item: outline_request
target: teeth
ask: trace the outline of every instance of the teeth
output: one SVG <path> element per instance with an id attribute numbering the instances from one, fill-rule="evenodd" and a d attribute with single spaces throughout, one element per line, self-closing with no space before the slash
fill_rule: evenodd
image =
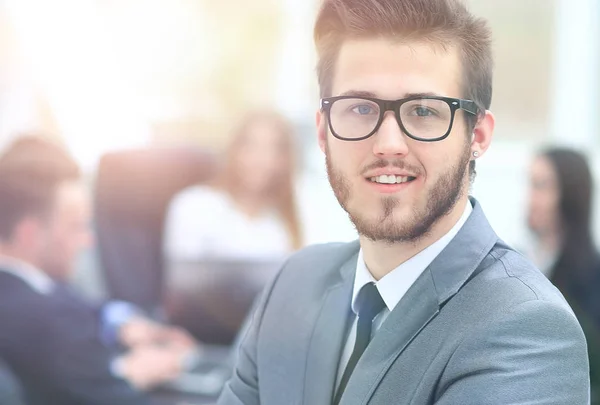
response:
<path id="1" fill-rule="evenodd" d="M 408 181 L 408 177 L 404 176 L 384 175 L 380 175 L 382 176 L 373 177 L 370 179 L 373 183 L 374 182 L 385 184 L 390 184 L 403 183 Z"/>

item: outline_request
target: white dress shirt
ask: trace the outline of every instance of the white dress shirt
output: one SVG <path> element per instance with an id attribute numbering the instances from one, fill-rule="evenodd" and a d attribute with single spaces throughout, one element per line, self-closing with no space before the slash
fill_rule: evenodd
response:
<path id="1" fill-rule="evenodd" d="M 284 224 L 275 212 L 269 211 L 253 218 L 240 211 L 233 201 L 228 195 L 210 187 L 196 186 L 184 190 L 175 197 L 170 205 L 167 217 L 165 233 L 165 254 L 168 260 L 185 261 L 209 258 L 242 259 L 267 259 L 283 257 L 292 251 L 291 241 Z"/>
<path id="2" fill-rule="evenodd" d="M 54 281 L 45 273 L 33 266 L 23 261 L 11 257 L 0 255 L 0 271 L 11 274 L 16 277 L 22 280 L 32 288 L 32 289 L 40 294 L 46 295 L 51 293 L 55 285 Z"/>
<path id="3" fill-rule="evenodd" d="M 351 306 L 354 316 L 339 363 L 336 387 L 338 386 L 346 366 L 353 351 L 356 337 L 357 317 L 356 299 L 362 287 L 371 282 L 375 284 L 386 306 L 375 318 L 373 322 L 372 335 L 378 330 L 389 314 L 393 310 L 416 280 L 458 233 L 472 212 L 471 202 L 467 202 L 463 214 L 451 230 L 435 242 L 397 267 L 377 282 L 368 269 L 364 261 L 362 248 L 359 252 L 353 290 Z"/>

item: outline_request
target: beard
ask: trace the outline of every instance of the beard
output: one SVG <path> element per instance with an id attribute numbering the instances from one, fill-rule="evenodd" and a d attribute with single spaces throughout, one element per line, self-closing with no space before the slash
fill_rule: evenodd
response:
<path id="1" fill-rule="evenodd" d="M 348 214 L 351 221 L 359 234 L 373 241 L 383 241 L 388 243 L 407 242 L 415 242 L 428 234 L 436 223 L 453 209 L 466 186 L 465 180 L 470 158 L 470 149 L 467 143 L 458 161 L 447 169 L 441 177 L 436 180 L 434 184 L 425 190 L 426 204 L 416 204 L 412 209 L 412 216 L 402 221 L 394 221 L 394 210 L 400 203 L 399 198 L 392 196 L 381 197 L 381 215 L 375 220 L 370 220 L 362 209 L 351 209 L 348 204 L 352 194 L 350 183 L 346 177 L 333 164 L 328 147 L 326 149 L 326 162 L 327 172 L 330 184 L 339 203 Z M 368 166 L 368 169 L 390 167 L 409 168 L 403 161 L 388 161 L 380 160 Z M 410 168 L 412 172 L 418 175 L 419 171 L 415 168 Z"/>

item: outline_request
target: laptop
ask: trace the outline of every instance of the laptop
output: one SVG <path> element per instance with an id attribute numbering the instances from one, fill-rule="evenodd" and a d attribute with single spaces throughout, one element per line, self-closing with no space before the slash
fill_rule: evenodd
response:
<path id="1" fill-rule="evenodd" d="M 183 392 L 212 396 L 219 394 L 224 384 L 230 376 L 235 360 L 237 340 L 254 303 L 269 281 L 273 279 L 284 263 L 285 258 L 270 260 L 211 259 L 169 263 L 166 267 L 166 300 L 167 314 L 171 323 L 185 328 L 197 339 L 203 343 L 203 351 L 190 355 L 186 365 L 187 372 L 174 381 L 168 384 L 167 388 Z"/>

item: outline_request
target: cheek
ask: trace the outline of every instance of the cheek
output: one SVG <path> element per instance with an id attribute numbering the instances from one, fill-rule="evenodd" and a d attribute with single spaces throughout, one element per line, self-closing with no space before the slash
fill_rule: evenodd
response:
<path id="1" fill-rule="evenodd" d="M 61 260 L 71 255 L 71 252 L 76 249 L 77 242 L 76 235 L 71 231 L 70 233 L 68 229 L 55 229 L 48 241 L 48 254 L 52 257 L 57 260 Z"/>
<path id="2" fill-rule="evenodd" d="M 273 156 L 272 162 L 269 166 L 269 170 L 273 179 L 280 181 L 285 178 L 289 176 L 294 170 L 293 163 L 288 156 L 282 155 Z"/>
<path id="3" fill-rule="evenodd" d="M 237 160 L 241 170 L 259 171 L 263 172 L 270 169 L 277 169 L 283 159 L 281 157 L 272 147 L 266 146 L 262 148 L 256 147 L 248 148 L 246 152 L 240 153 Z"/>
<path id="4" fill-rule="evenodd" d="M 336 170 L 345 176 L 353 180 L 360 175 L 361 171 L 366 165 L 374 160 L 374 157 L 369 152 L 368 147 L 361 143 L 367 143 L 366 141 L 352 142 L 343 142 L 345 141 L 335 140 L 330 140 L 328 145 L 326 154 L 330 162 Z"/>
<path id="5" fill-rule="evenodd" d="M 535 217 L 549 218 L 558 215 L 558 196 L 554 192 L 547 190 L 542 191 L 533 191 L 531 195 L 530 207 L 531 215 Z"/>
<path id="6" fill-rule="evenodd" d="M 553 216 L 558 216 L 559 206 L 558 196 L 553 193 L 551 193 L 547 198 L 546 202 L 544 206 L 545 209 L 548 215 Z"/>
<path id="7" fill-rule="evenodd" d="M 46 262 L 53 264 L 60 261 L 60 259 L 64 254 L 64 245 L 61 240 L 57 237 L 55 231 L 51 234 L 49 233 L 44 241 L 42 248 L 42 254 Z"/>
<path id="8" fill-rule="evenodd" d="M 412 158 L 406 161 L 411 165 L 415 165 L 415 169 L 420 170 L 426 181 L 430 182 L 435 180 L 448 173 L 450 169 L 454 169 L 457 164 L 459 164 L 458 152 L 454 154 L 442 148 L 438 148 L 437 145 L 419 145 L 420 147 L 413 149 Z M 431 146 L 431 148 L 425 149 L 421 146 Z"/>
<path id="9" fill-rule="evenodd" d="M 283 153 L 276 150 L 272 150 L 268 151 L 265 151 L 261 157 L 260 162 L 263 171 L 268 172 L 265 174 L 270 174 L 274 175 L 286 171 L 289 163 L 289 157 Z"/>
<path id="10" fill-rule="evenodd" d="M 242 173 L 251 168 L 254 167 L 257 161 L 256 154 L 252 153 L 240 153 L 234 161 L 239 170 L 238 171 Z"/>

